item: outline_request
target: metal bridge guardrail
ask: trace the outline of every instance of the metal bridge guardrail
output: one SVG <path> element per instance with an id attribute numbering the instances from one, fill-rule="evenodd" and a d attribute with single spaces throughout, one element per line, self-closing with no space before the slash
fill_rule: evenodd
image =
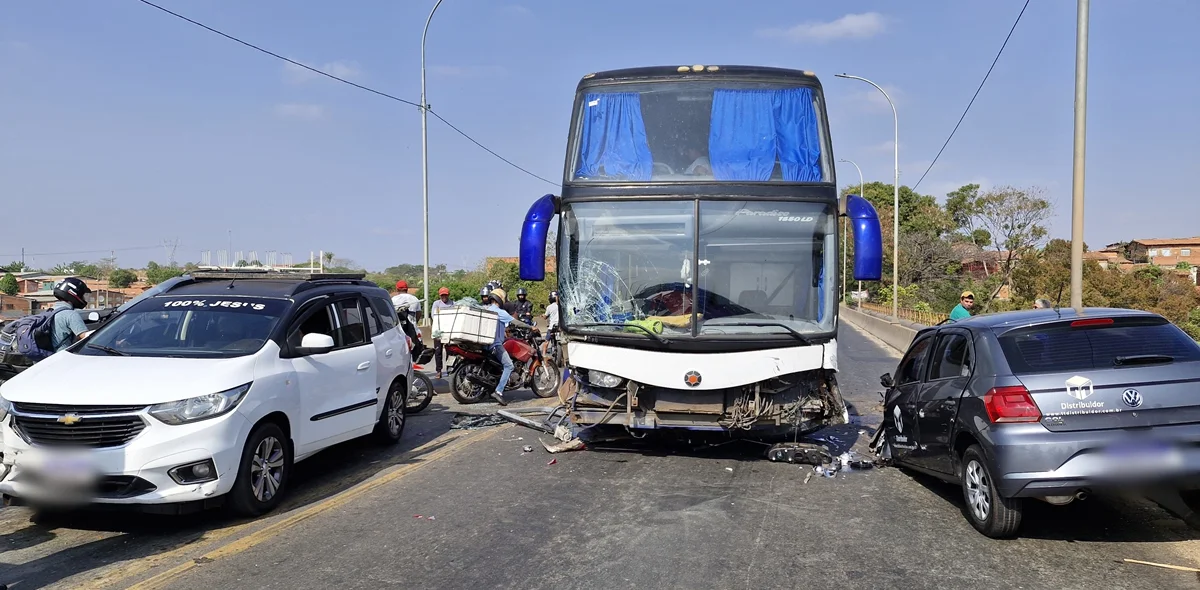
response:
<path id="1" fill-rule="evenodd" d="M 898 313 L 899 319 L 928 326 L 936 325 L 948 319 L 948 314 L 904 308 L 899 308 Z M 861 304 L 861 308 L 887 317 L 892 317 L 892 309 L 890 306 L 865 302 Z"/>

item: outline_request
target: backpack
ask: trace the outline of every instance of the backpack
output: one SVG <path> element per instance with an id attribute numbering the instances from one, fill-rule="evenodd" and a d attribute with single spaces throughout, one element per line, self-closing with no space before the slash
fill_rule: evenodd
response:
<path id="1" fill-rule="evenodd" d="M 53 332 L 53 319 L 56 314 L 64 309 L 52 309 L 41 313 L 21 318 L 13 323 L 11 330 L 15 336 L 14 351 L 35 362 L 48 357 L 54 353 Z M 11 327 L 6 326 L 6 330 Z"/>

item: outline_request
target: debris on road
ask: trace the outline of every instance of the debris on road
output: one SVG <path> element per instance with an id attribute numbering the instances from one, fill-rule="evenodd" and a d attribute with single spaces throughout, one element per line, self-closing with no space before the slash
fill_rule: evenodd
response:
<path id="1" fill-rule="evenodd" d="M 547 463 L 547 466 L 554 465 L 557 463 L 557 459 L 553 459 Z"/>
<path id="2" fill-rule="evenodd" d="M 1162 568 L 1189 572 L 1200 573 L 1200 569 L 1196 568 L 1157 563 L 1126 558 L 1122 560 L 1127 563 L 1137 564 Z"/>
<path id="3" fill-rule="evenodd" d="M 726 471 L 731 472 L 733 472 L 734 471 L 732 467 L 725 467 Z"/>
<path id="4" fill-rule="evenodd" d="M 770 461 L 816 465 L 828 464 L 833 462 L 833 457 L 825 446 L 809 443 L 790 442 L 792 443 L 780 443 L 773 446 L 767 451 L 767 456 Z"/>
<path id="5" fill-rule="evenodd" d="M 543 440 L 539 440 L 547 452 L 554 453 L 579 450 L 586 448 L 583 440 L 578 438 L 574 438 L 570 440 L 551 444 Z"/>
<path id="6" fill-rule="evenodd" d="M 530 445 L 525 445 L 522 450 L 523 450 L 523 453 L 529 453 L 533 452 L 533 447 Z"/>
<path id="7" fill-rule="evenodd" d="M 506 423 L 505 419 L 495 414 L 483 414 L 457 413 L 453 418 L 450 425 L 450 429 L 470 430 L 502 425 Z"/>
<path id="8" fill-rule="evenodd" d="M 808 472 L 810 473 L 807 473 L 803 482 L 803 484 L 807 484 L 810 480 L 813 474 L 814 473 Z"/>

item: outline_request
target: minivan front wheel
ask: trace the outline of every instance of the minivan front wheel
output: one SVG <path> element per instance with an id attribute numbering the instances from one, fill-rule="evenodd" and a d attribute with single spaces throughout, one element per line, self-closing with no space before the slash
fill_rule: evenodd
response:
<path id="1" fill-rule="evenodd" d="M 277 424 L 269 422 L 259 426 L 251 433 L 243 450 L 237 478 L 230 494 L 230 506 L 234 512 L 242 516 L 255 517 L 267 513 L 277 507 L 286 491 L 293 460 L 292 451 L 287 436 Z"/>
<path id="2" fill-rule="evenodd" d="M 1024 502 L 1019 498 L 1005 498 L 1000 494 L 980 445 L 971 445 L 964 454 L 961 463 L 961 479 L 965 503 L 965 514 L 972 525 L 981 533 L 991 538 L 1004 538 L 1012 536 L 1020 526 Z"/>

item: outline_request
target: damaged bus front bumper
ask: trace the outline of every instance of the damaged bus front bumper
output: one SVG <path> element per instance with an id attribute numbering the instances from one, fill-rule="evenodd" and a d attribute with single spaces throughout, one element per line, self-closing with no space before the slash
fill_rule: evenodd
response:
<path id="1" fill-rule="evenodd" d="M 700 391 L 663 388 L 624 379 L 619 387 L 603 387 L 591 383 L 588 370 L 573 371 L 573 393 L 567 401 L 569 421 L 578 426 L 608 424 L 643 430 L 666 429 L 742 433 L 756 437 L 789 436 L 849 422 L 848 411 L 838 389 L 834 372 L 822 369 L 794 373 L 736 387 Z"/>

